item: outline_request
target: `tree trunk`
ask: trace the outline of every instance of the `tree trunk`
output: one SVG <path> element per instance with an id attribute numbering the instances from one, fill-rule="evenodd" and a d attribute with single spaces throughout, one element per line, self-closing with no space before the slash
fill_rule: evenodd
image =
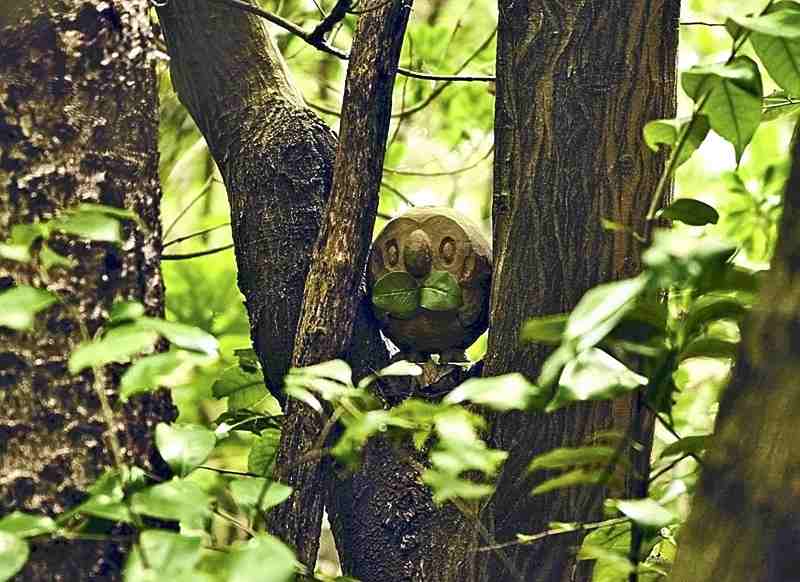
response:
<path id="1" fill-rule="evenodd" d="M 61 2 L 6 0 L 0 8 L 0 239 L 5 239 L 13 225 L 45 220 L 81 202 L 95 202 L 132 210 L 140 216 L 145 229 L 126 222 L 121 246 L 85 242 L 61 235 L 49 239 L 52 249 L 76 261 L 76 267 L 54 267 L 45 272 L 25 263 L 0 260 L 0 290 L 21 284 L 47 288 L 64 300 L 40 314 L 31 333 L 0 328 L 0 515 L 15 510 L 56 515 L 83 500 L 87 486 L 112 464 L 106 436 L 106 426 L 90 372 L 74 376 L 67 373 L 67 357 L 81 339 L 81 324 L 92 334 L 105 323 L 111 303 L 125 298 L 142 302 L 152 316 L 163 313 L 163 288 L 158 263 L 161 242 L 157 141 L 157 87 L 151 51 L 153 38 L 146 0 L 114 2 L 67 0 Z M 33 543 L 31 558 L 18 580 L 118 580 L 125 548 L 110 542 L 67 541 L 63 539 Z M 117 418 L 115 430 L 128 461 L 156 473 L 164 473 L 150 437 L 157 421 L 174 419 L 175 413 L 167 394 L 138 397 L 124 408 L 112 398 Z M 105 388 L 111 393 L 117 385 L 118 374 L 107 373 Z"/>
<path id="2" fill-rule="evenodd" d="M 647 206 L 663 166 L 663 159 L 652 154 L 643 142 L 642 129 L 647 120 L 674 115 L 679 0 L 598 0 L 525 2 L 501 0 L 498 32 L 495 181 L 493 208 L 495 265 L 489 343 L 484 372 L 486 376 L 520 370 L 534 380 L 548 351 L 537 345 L 521 345 L 518 339 L 520 326 L 528 317 L 565 312 L 573 307 L 586 290 L 605 281 L 631 276 L 640 269 L 639 244 L 628 234 L 603 230 L 602 217 L 628 226 L 645 234 Z M 495 421 L 492 433 L 495 446 L 511 451 L 494 496 L 484 512 L 484 521 L 499 543 L 514 539 L 516 534 L 543 531 L 551 521 L 589 521 L 599 517 L 604 493 L 577 487 L 531 498 L 530 492 L 542 476 L 525 473 L 531 457 L 558 447 L 586 444 L 599 432 L 618 426 L 624 432 L 630 422 L 645 446 L 636 463 L 647 465 L 652 421 L 642 418 L 637 399 L 621 401 L 572 406 L 554 414 L 505 414 Z M 518 546 L 508 554 L 520 579 L 547 582 L 588 579 L 588 568 L 576 566 L 575 555 L 581 539 L 577 535 L 552 537 L 532 546 Z M 488 580 L 510 580 L 509 565 L 496 552 L 486 564 Z M 624 496 L 642 486 L 629 478 Z"/>
<path id="3" fill-rule="evenodd" d="M 771 270 L 756 301 L 753 312 L 743 327 L 741 344 L 731 382 L 723 394 L 711 446 L 704 458 L 701 477 L 693 500 L 690 518 L 681 531 L 679 549 L 671 580 L 679 582 L 774 582 L 796 580 L 800 564 L 800 451 L 796 445 L 800 440 L 800 391 L 796 388 L 800 370 L 800 178 L 800 129 L 799 125 L 793 142 L 791 175 L 785 191 L 783 214 L 777 247 Z"/>

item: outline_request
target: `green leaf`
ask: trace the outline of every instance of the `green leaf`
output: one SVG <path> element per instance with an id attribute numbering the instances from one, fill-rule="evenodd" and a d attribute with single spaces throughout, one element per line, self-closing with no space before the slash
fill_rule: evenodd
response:
<path id="1" fill-rule="evenodd" d="M 560 343 L 566 327 L 569 316 L 568 314 L 559 314 L 528 319 L 523 326 L 520 336 L 521 341 L 528 342 L 556 345 Z"/>
<path id="2" fill-rule="evenodd" d="M 765 14 L 754 16 L 730 16 L 731 20 L 741 27 L 756 33 L 771 37 L 791 39 L 800 39 L 800 7 L 795 2 L 785 1 L 773 4 Z"/>
<path id="3" fill-rule="evenodd" d="M 267 429 L 258 438 L 254 440 L 248 457 L 248 471 L 253 474 L 265 476 L 270 474 L 275 460 L 280 440 L 280 431 L 276 429 Z"/>
<path id="4" fill-rule="evenodd" d="M 0 582 L 4 582 L 13 578 L 22 568 L 28 559 L 30 550 L 26 541 L 8 532 L 0 531 Z"/>
<path id="5" fill-rule="evenodd" d="M 175 346 L 191 351 L 199 352 L 211 356 L 216 356 L 218 352 L 218 341 L 214 336 L 199 328 L 175 322 L 170 322 L 162 319 L 147 317 L 142 317 L 136 322 L 141 328 L 155 331 Z"/>
<path id="6" fill-rule="evenodd" d="M 430 487 L 433 493 L 433 499 L 435 503 L 441 504 L 450 499 L 461 499 L 465 500 L 485 498 L 494 492 L 495 487 L 488 484 L 478 483 L 445 471 L 439 471 L 435 469 L 427 469 L 422 476 L 423 482 Z"/>
<path id="7" fill-rule="evenodd" d="M 225 369 L 212 386 L 212 393 L 215 398 L 233 397 L 238 394 L 242 393 L 235 401 L 233 409 L 248 408 L 254 403 L 259 401 L 267 394 L 264 377 L 260 368 L 243 368 L 239 365 Z"/>
<path id="8" fill-rule="evenodd" d="M 692 304 L 685 317 L 684 324 L 685 335 L 690 338 L 699 333 L 710 323 L 723 319 L 729 319 L 739 321 L 748 313 L 748 308 L 739 300 L 733 297 L 707 294 L 700 297 Z"/>
<path id="9" fill-rule="evenodd" d="M 103 213 L 86 210 L 76 210 L 52 221 L 52 227 L 56 230 L 75 235 L 91 241 L 116 243 L 121 242 L 121 231 L 118 219 Z"/>
<path id="10" fill-rule="evenodd" d="M 336 359 L 301 368 L 294 368 L 290 369 L 289 374 L 296 379 L 301 378 L 305 381 L 312 382 L 317 379 L 329 379 L 346 386 L 352 385 L 352 371 L 348 363 L 340 359 Z"/>
<path id="11" fill-rule="evenodd" d="M 705 101 L 701 112 L 707 115 L 712 129 L 735 146 L 737 162 L 760 124 L 762 112 L 761 106 L 763 93 L 761 77 L 756 63 L 748 57 L 741 56 L 728 63 L 693 67 L 682 75 L 682 85 L 687 94 L 696 102 Z"/>
<path id="12" fill-rule="evenodd" d="M 676 220 L 692 226 L 701 226 L 709 224 L 716 224 L 719 219 L 719 214 L 713 207 L 699 200 L 688 198 L 681 198 L 672 203 L 670 206 L 662 210 L 658 213 L 658 217 L 670 220 Z"/>
<path id="13" fill-rule="evenodd" d="M 57 301 L 57 296 L 46 290 L 23 285 L 14 287 L 0 293 L 0 325 L 19 331 L 30 329 L 33 325 L 36 314 L 45 309 Z"/>
<path id="14" fill-rule="evenodd" d="M 701 337 L 689 343 L 681 352 L 679 356 L 679 362 L 692 358 L 701 357 L 721 359 L 735 359 L 738 352 L 738 343 L 707 337 Z"/>
<path id="15" fill-rule="evenodd" d="M 226 578 L 226 582 L 290 582 L 295 579 L 296 561 L 293 552 L 278 539 L 267 534 L 259 534 L 246 543 L 234 548 L 226 558 L 230 575 Z"/>
<path id="16" fill-rule="evenodd" d="M 577 469 L 563 473 L 556 477 L 547 480 L 538 485 L 532 490 L 531 495 L 540 495 L 554 490 L 582 485 L 590 485 L 600 483 L 603 477 L 603 472 L 596 470 Z"/>
<path id="17" fill-rule="evenodd" d="M 151 330 L 139 328 L 135 323 L 110 329 L 102 339 L 81 343 L 71 354 L 68 365 L 70 373 L 75 374 L 86 368 L 102 366 L 112 362 L 123 363 L 129 362 L 133 356 L 142 352 L 153 349 L 155 343 L 158 339 L 158 334 Z"/>
<path id="18" fill-rule="evenodd" d="M 689 160 L 693 154 L 703 143 L 708 133 L 710 126 L 707 116 L 697 114 L 692 122 L 692 117 L 679 119 L 660 119 L 649 122 L 644 129 L 644 136 L 647 144 L 653 151 L 657 151 L 660 145 L 665 145 L 670 148 L 674 148 L 682 142 L 681 150 L 677 157 L 677 167 Z"/>
<path id="19" fill-rule="evenodd" d="M 0 257 L 19 262 L 28 262 L 31 260 L 30 247 L 40 238 L 47 238 L 49 235 L 49 227 L 47 222 L 37 222 L 32 224 L 22 224 L 14 225 L 11 229 L 10 237 L 0 245 Z"/>
<path id="20" fill-rule="evenodd" d="M 147 530 L 142 532 L 139 538 L 139 544 L 126 565 L 125 572 L 126 580 L 138 580 L 147 575 L 147 570 L 151 570 L 158 574 L 158 579 L 163 580 L 168 577 L 180 576 L 184 574 L 191 573 L 200 559 L 202 546 L 202 538 L 189 536 L 163 530 Z M 141 558 L 142 552 L 147 559 L 147 569 L 143 564 Z"/>
<path id="21" fill-rule="evenodd" d="M 114 324 L 138 319 L 145 315 L 145 307 L 139 301 L 129 300 L 117 301 L 112 305 L 109 316 L 109 322 Z"/>
<path id="22" fill-rule="evenodd" d="M 231 479 L 230 485 L 232 497 L 239 506 L 247 508 L 255 508 L 262 491 L 268 479 L 258 478 Z M 268 485 L 261 506 L 261 510 L 264 511 L 280 504 L 287 500 L 294 489 L 279 482 L 271 481 Z"/>
<path id="23" fill-rule="evenodd" d="M 549 398 L 549 394 L 543 398 L 542 390 L 527 380 L 522 374 L 512 373 L 499 376 L 482 378 L 470 378 L 448 394 L 444 399 L 444 403 L 457 404 L 467 401 L 487 406 L 492 409 L 501 411 L 516 410 L 524 410 L 533 405 L 544 406 Z"/>
<path id="24" fill-rule="evenodd" d="M 463 303 L 461 288 L 457 280 L 450 272 L 444 271 L 432 271 L 421 284 L 419 304 L 422 308 L 432 311 L 452 311 L 461 307 Z"/>
<path id="25" fill-rule="evenodd" d="M 200 366 L 209 363 L 209 357 L 178 350 L 143 357 L 131 365 L 121 379 L 120 394 L 123 401 L 127 401 L 132 395 L 152 391 L 162 387 L 170 388 L 183 385 L 190 381 L 194 376 L 194 371 Z"/>
<path id="26" fill-rule="evenodd" d="M 573 360 L 568 363 L 563 370 L 555 396 L 546 409 L 549 412 L 575 401 L 610 399 L 648 384 L 648 379 L 634 372 L 604 351 L 596 348 L 592 348 L 581 353 Z"/>
<path id="27" fill-rule="evenodd" d="M 57 527 L 55 521 L 51 518 L 46 516 L 26 514 L 18 511 L 14 511 L 0 519 L 0 532 L 7 532 L 21 538 L 31 537 L 55 531 Z"/>
<path id="28" fill-rule="evenodd" d="M 211 499 L 196 483 L 175 478 L 171 481 L 149 487 L 134 494 L 132 498 L 134 512 L 166 520 L 179 521 L 189 529 L 202 529 L 204 522 L 210 515 L 209 504 Z"/>
<path id="29" fill-rule="evenodd" d="M 661 454 L 661 458 L 676 455 L 699 454 L 705 450 L 709 439 L 712 435 L 707 434 L 705 435 L 700 435 L 684 437 L 674 442 L 665 448 Z"/>
<path id="30" fill-rule="evenodd" d="M 388 273 L 377 280 L 372 290 L 372 302 L 376 308 L 386 312 L 395 317 L 402 319 L 406 319 L 413 316 L 420 304 L 420 290 L 414 277 L 405 272 L 398 271 Z"/>
<path id="31" fill-rule="evenodd" d="M 652 499 L 621 500 L 617 500 L 614 504 L 620 512 L 631 518 L 635 522 L 645 527 L 657 529 L 671 524 L 676 521 L 676 516 L 671 512 Z"/>
<path id="32" fill-rule="evenodd" d="M 198 425 L 169 425 L 162 422 L 156 426 L 155 435 L 156 443 L 159 453 L 177 476 L 184 477 L 206 461 L 216 445 L 216 437 L 213 431 Z"/>
<path id="33" fill-rule="evenodd" d="M 76 260 L 59 254 L 52 250 L 49 245 L 43 244 L 39 253 L 39 260 L 44 268 L 48 270 L 54 267 L 74 268 L 78 263 Z"/>
<path id="34" fill-rule="evenodd" d="M 628 311 L 634 307 L 638 298 L 645 290 L 648 282 L 646 277 L 640 276 L 635 278 L 618 281 L 597 286 L 586 292 L 570 315 L 564 334 L 565 340 L 574 341 L 576 351 L 583 351 L 597 344 L 611 332 Z"/>
<path id="35" fill-rule="evenodd" d="M 558 468 L 573 467 L 583 465 L 605 465 L 609 463 L 613 457 L 615 452 L 613 448 L 606 446 L 589 446 L 585 447 L 565 448 L 558 448 L 542 454 L 534 458 L 530 463 L 527 470 L 531 472 L 538 470 L 554 469 Z"/>
<path id="36" fill-rule="evenodd" d="M 791 38 L 755 32 L 750 35 L 750 41 L 756 53 L 772 79 L 783 89 L 793 95 L 800 95 L 800 37 Z M 793 11 L 795 18 L 800 17 L 800 12 Z M 794 32 L 798 31 L 795 22 Z"/>
<path id="37" fill-rule="evenodd" d="M 119 474 L 115 471 L 108 471 L 97 480 L 89 489 L 89 498 L 75 509 L 75 512 L 117 522 L 131 523 L 132 519 L 128 507 L 123 503 L 124 493 Z"/>

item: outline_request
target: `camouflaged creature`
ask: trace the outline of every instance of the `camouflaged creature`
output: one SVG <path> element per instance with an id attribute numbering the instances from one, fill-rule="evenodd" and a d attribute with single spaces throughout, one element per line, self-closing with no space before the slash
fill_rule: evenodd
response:
<path id="1" fill-rule="evenodd" d="M 477 226 L 461 213 L 447 207 L 420 207 L 411 210 L 389 222 L 373 243 L 369 261 L 369 282 L 372 302 L 383 332 L 401 349 L 403 357 L 415 361 L 424 361 L 433 353 L 440 354 L 444 363 L 465 361 L 464 351 L 487 329 L 492 258 L 490 245 Z"/>

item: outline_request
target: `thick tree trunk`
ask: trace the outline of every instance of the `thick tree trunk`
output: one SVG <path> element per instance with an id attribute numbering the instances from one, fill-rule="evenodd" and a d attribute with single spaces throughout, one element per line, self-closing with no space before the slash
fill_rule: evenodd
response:
<path id="1" fill-rule="evenodd" d="M 38 316 L 34 330 L 24 333 L 0 328 L 0 515 L 15 510 L 56 515 L 83 500 L 87 486 L 112 464 L 106 437 L 106 428 L 90 372 L 74 376 L 67 372 L 67 357 L 80 340 L 82 323 L 93 333 L 105 322 L 113 301 L 130 298 L 144 303 L 152 315 L 162 314 L 163 289 L 158 263 L 161 242 L 160 231 L 157 138 L 157 89 L 151 50 L 153 39 L 146 0 L 108 2 L 73 0 L 59 2 L 6 0 L 0 8 L 0 239 L 4 239 L 13 225 L 48 219 L 79 202 L 96 202 L 132 210 L 140 216 L 146 230 L 127 222 L 121 247 L 103 243 L 87 243 L 67 237 L 50 238 L 53 249 L 77 262 L 75 268 L 55 267 L 45 273 L 27 264 L 0 260 L 0 290 L 21 284 L 46 287 L 64 299 Z M 18 579 L 65 581 L 119 578 L 123 549 L 114 543 L 58 541 L 34 543 L 30 560 Z M 157 473 L 161 471 L 150 435 L 156 422 L 174 418 L 174 410 L 166 393 L 138 398 L 128 406 L 115 406 L 117 417 L 115 431 L 122 444 L 127 461 Z M 118 376 L 107 374 L 106 390 L 113 392 Z"/>
<path id="2" fill-rule="evenodd" d="M 548 351 L 539 346 L 519 345 L 519 325 L 528 317 L 563 312 L 572 308 L 587 289 L 603 282 L 636 274 L 640 267 L 638 244 L 627 234 L 604 231 L 600 220 L 605 217 L 644 233 L 648 202 L 664 163 L 647 149 L 641 135 L 647 120 L 674 115 L 679 0 L 580 0 L 573 2 L 500 0 L 497 71 L 495 186 L 493 209 L 495 266 L 489 345 L 484 372 L 486 376 L 521 370 L 534 380 Z M 638 401 L 575 405 L 555 414 L 507 414 L 496 420 L 493 429 L 494 444 L 511 452 L 501 476 L 496 494 L 484 512 L 484 521 L 498 542 L 513 540 L 518 532 L 540 532 L 552 521 L 587 521 L 599 517 L 603 495 L 581 487 L 533 497 L 529 493 L 542 476 L 525 474 L 531 457 L 557 447 L 584 444 L 600 431 L 642 422 Z M 575 557 L 579 537 L 559 536 L 531 546 L 519 546 L 508 554 L 521 580 L 550 582 L 587 579 L 587 567 L 576 568 Z M 487 564 L 487 580 L 511 580 L 508 564 L 496 553 Z M 649 443 L 646 429 L 638 439 Z M 630 481 L 628 494 L 634 493 L 635 483 Z M 650 447 L 645 446 L 644 464 Z"/>
<path id="3" fill-rule="evenodd" d="M 798 125 L 793 146 L 791 175 L 784 196 L 784 210 L 776 252 L 769 277 L 765 280 L 753 312 L 743 328 L 741 343 L 733 377 L 722 398 L 712 444 L 704 458 L 701 477 L 688 522 L 681 531 L 678 556 L 670 579 L 677 582 L 779 582 L 797 579 L 800 562 L 800 450 L 797 445 L 800 440 L 800 393 L 796 384 L 800 371 L 800 198 L 800 129 Z"/>

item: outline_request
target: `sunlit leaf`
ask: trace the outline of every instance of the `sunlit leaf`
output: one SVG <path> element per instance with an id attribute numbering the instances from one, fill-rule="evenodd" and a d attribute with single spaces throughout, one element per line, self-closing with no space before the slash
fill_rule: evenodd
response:
<path id="1" fill-rule="evenodd" d="M 603 475 L 603 470 L 598 470 L 576 469 L 564 473 L 556 477 L 547 480 L 538 485 L 532 490 L 531 495 L 538 495 L 559 489 L 572 487 L 582 485 L 592 485 L 601 482 Z"/>
<path id="2" fill-rule="evenodd" d="M 19 511 L 15 511 L 0 519 L 0 532 L 7 532 L 21 538 L 31 537 L 52 532 L 56 530 L 56 522 L 49 516 L 27 514 Z"/>
<path id="3" fill-rule="evenodd" d="M 494 377 L 478 378 L 469 379 L 457 387 L 446 396 L 444 402 L 455 404 L 467 401 L 488 406 L 495 410 L 523 410 L 535 405 L 544 406 L 549 396 L 543 398 L 543 394 L 541 389 L 527 380 L 521 373 L 511 373 Z"/>
<path id="4" fill-rule="evenodd" d="M 560 314 L 556 315 L 546 316 L 529 319 L 523 325 L 520 336 L 521 341 L 548 344 L 557 344 L 561 342 L 567 323 L 569 316 L 568 314 Z"/>
<path id="5" fill-rule="evenodd" d="M 218 351 L 218 341 L 214 336 L 199 328 L 176 322 L 172 322 L 161 319 L 148 317 L 141 317 L 136 324 L 145 329 L 151 329 L 168 340 L 172 344 L 183 349 L 199 352 L 212 356 L 217 355 Z"/>
<path id="6" fill-rule="evenodd" d="M 118 219 L 107 214 L 93 211 L 85 211 L 77 210 L 55 220 L 51 224 L 54 229 L 92 241 L 117 243 L 121 241 L 121 229 Z"/>
<path id="7" fill-rule="evenodd" d="M 145 307 L 139 301 L 129 300 L 124 301 L 118 301 L 113 304 L 110 311 L 109 318 L 110 322 L 115 324 L 125 321 L 135 320 L 145 315 Z"/>
<path id="8" fill-rule="evenodd" d="M 529 471 L 570 467 L 585 465 L 607 464 L 613 458 L 615 450 L 611 447 L 597 445 L 599 446 L 591 446 L 571 448 L 560 448 L 552 450 L 537 456 L 530 463 L 528 467 Z"/>
<path id="9" fill-rule="evenodd" d="M 170 388 L 182 385 L 191 380 L 196 369 L 209 361 L 208 357 L 194 353 L 178 350 L 143 357 L 132 364 L 121 378 L 120 395 L 123 401 L 136 394 L 152 391 L 162 387 Z"/>
<path id="10" fill-rule="evenodd" d="M 255 508 L 263 490 L 264 494 L 261 503 L 261 510 L 264 511 L 282 503 L 287 500 L 293 491 L 291 487 L 275 481 L 271 481 L 261 478 L 245 478 L 241 479 L 235 479 L 230 482 L 231 493 L 234 500 L 239 506 L 246 508 Z"/>
<path id="11" fill-rule="evenodd" d="M 13 578 L 22 568 L 28 559 L 30 550 L 26 541 L 10 533 L 4 531 L 0 531 L 0 582 L 4 582 Z"/>
<path id="12" fill-rule="evenodd" d="M 698 454 L 705 450 L 709 439 L 710 435 L 698 435 L 696 436 L 684 437 L 667 446 L 662 452 L 660 457 L 665 457 L 677 455 Z"/>
<path id="13" fill-rule="evenodd" d="M 52 250 L 49 245 L 43 243 L 38 257 L 43 267 L 48 270 L 54 267 L 74 268 L 78 264 L 76 260 L 62 255 Z"/>
<path id="14" fill-rule="evenodd" d="M 681 148 L 676 161 L 678 167 L 688 160 L 704 141 L 710 129 L 709 121 L 707 116 L 699 114 L 693 118 L 671 119 L 661 119 L 652 121 L 645 125 L 644 132 L 645 140 L 649 148 L 657 152 L 659 145 L 665 145 L 671 149 L 676 147 L 680 144 Z"/>
<path id="15" fill-rule="evenodd" d="M 176 475 L 184 477 L 200 465 L 205 462 L 216 445 L 216 437 L 213 431 L 198 425 L 169 425 L 162 422 L 157 425 L 155 431 L 156 444 L 160 455 L 167 463 Z"/>
<path id="16" fill-rule="evenodd" d="M 178 521 L 193 529 L 202 528 L 204 522 L 210 515 L 209 505 L 210 497 L 194 482 L 182 480 L 177 477 L 170 481 L 149 487 L 134 494 L 132 498 L 133 509 L 138 513 L 170 521 Z"/>
<path id="17" fill-rule="evenodd" d="M 132 556 L 126 565 L 125 574 L 127 579 L 135 580 L 146 574 L 144 570 L 151 570 L 158 574 L 160 580 L 164 580 L 166 576 L 171 580 L 176 576 L 191 573 L 200 558 L 202 546 L 202 538 L 189 536 L 163 530 L 145 530 L 139 537 L 139 547 L 135 548 Z M 142 553 L 146 558 L 147 568 L 145 568 L 141 558 Z"/>
<path id="18" fill-rule="evenodd" d="M 52 293 L 46 290 L 22 285 L 0 292 L 0 325 L 16 330 L 22 331 L 32 327 L 36 314 L 45 309 L 57 301 L 57 297 Z"/>
<path id="19" fill-rule="evenodd" d="M 701 337 L 689 343 L 680 353 L 679 360 L 682 361 L 692 358 L 702 357 L 724 359 L 734 359 L 738 352 L 738 343 L 710 337 Z"/>
<path id="20" fill-rule="evenodd" d="M 659 528 L 667 526 L 676 521 L 676 516 L 671 512 L 652 499 L 648 498 L 644 499 L 617 500 L 614 504 L 622 513 L 629 517 L 635 522 L 643 526 L 650 528 Z"/>
<path id="21" fill-rule="evenodd" d="M 32 257 L 30 251 L 31 246 L 40 238 L 47 238 L 49 235 L 49 224 L 45 222 L 38 222 L 31 224 L 20 224 L 12 226 L 9 238 L 0 243 L 0 257 L 20 262 L 29 262 Z"/>
<path id="22" fill-rule="evenodd" d="M 158 334 L 154 331 L 143 329 L 133 324 L 129 324 L 112 329 L 101 339 L 80 344 L 72 353 L 69 359 L 69 371 L 74 374 L 86 368 L 102 366 L 111 362 L 126 363 L 135 355 L 147 350 L 151 350 L 158 339 Z"/>
<path id="23" fill-rule="evenodd" d="M 243 544 L 232 549 L 225 558 L 230 574 L 225 582 L 290 582 L 295 579 L 296 562 L 293 552 L 277 538 L 262 533 Z"/>

